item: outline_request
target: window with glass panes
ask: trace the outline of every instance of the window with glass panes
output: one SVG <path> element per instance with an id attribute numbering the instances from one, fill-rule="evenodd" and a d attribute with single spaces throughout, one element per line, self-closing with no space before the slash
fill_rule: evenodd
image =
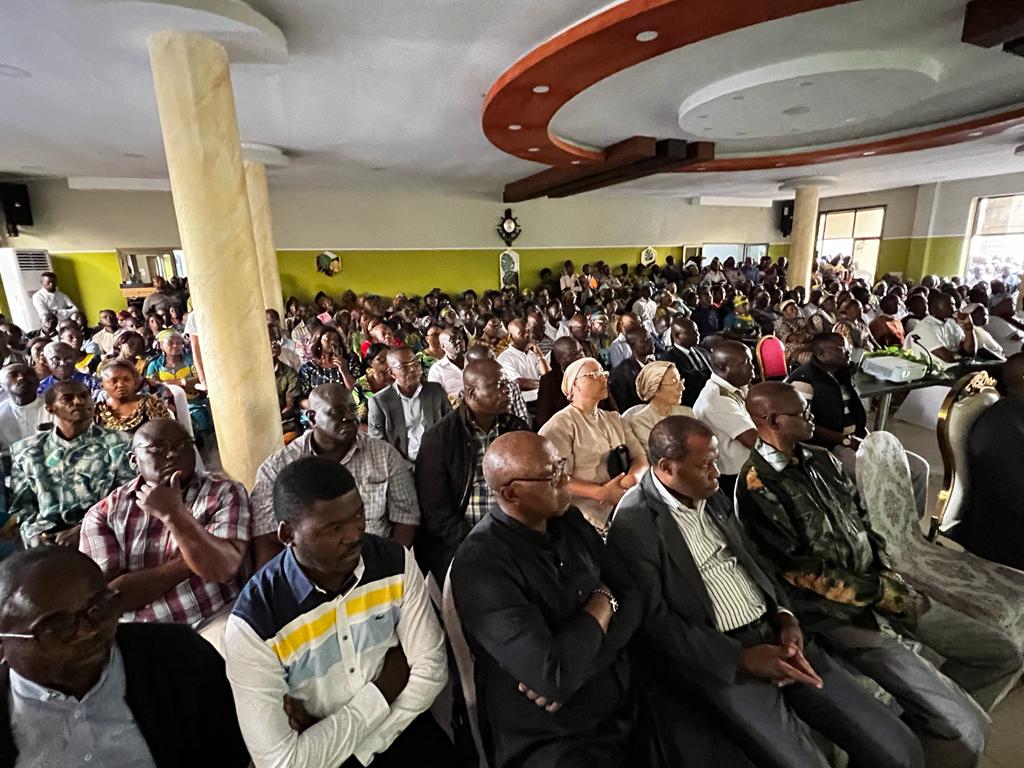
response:
<path id="1" fill-rule="evenodd" d="M 876 269 L 885 213 L 885 206 L 830 211 L 819 215 L 816 248 L 819 259 L 831 262 L 837 257 L 852 256 L 852 266 L 854 274 L 863 273 L 873 277 Z"/>
<path id="2" fill-rule="evenodd" d="M 970 282 L 1005 278 L 1015 284 L 1024 270 L 1024 194 L 979 198 L 976 202 L 968 254 L 968 263 L 965 278 Z"/>

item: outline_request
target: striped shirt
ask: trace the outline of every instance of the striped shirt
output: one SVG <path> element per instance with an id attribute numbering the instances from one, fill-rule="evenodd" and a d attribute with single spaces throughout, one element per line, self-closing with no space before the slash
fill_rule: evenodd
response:
<path id="1" fill-rule="evenodd" d="M 375 754 L 383 752 L 417 716 L 429 708 L 447 680 L 447 661 L 443 635 L 414 558 L 400 544 L 365 534 L 354 586 L 340 593 L 327 592 L 308 579 L 290 547 L 273 559 L 250 580 L 236 602 L 225 633 L 226 667 L 245 741 L 256 768 L 303 766 L 310 768 L 336 768 L 353 755 L 365 766 Z M 410 667 L 408 684 L 390 706 L 373 681 L 381 671 L 387 650 L 400 644 Z M 308 713 L 321 721 L 300 735 L 290 727 L 282 705 L 285 694 L 302 701 Z"/>
<path id="2" fill-rule="evenodd" d="M 157 567 L 180 555 L 180 550 L 167 526 L 159 519 L 146 513 L 137 503 L 136 494 L 142 482 L 141 476 L 118 488 L 90 509 L 83 520 L 79 549 L 98 564 L 109 580 L 120 574 Z M 251 536 L 249 499 L 244 487 L 234 480 L 198 473 L 185 490 L 184 504 L 191 514 L 208 533 L 219 538 L 248 541 Z M 219 612 L 233 601 L 243 584 L 239 574 L 226 583 L 209 582 L 194 574 L 143 608 L 123 613 L 122 620 L 132 622 L 171 622 L 195 625 Z"/>
<path id="3" fill-rule="evenodd" d="M 723 633 L 748 625 L 762 618 L 766 611 L 766 602 L 760 589 L 730 550 L 723 534 L 706 510 L 706 499 L 698 500 L 695 510 L 686 507 L 670 494 L 652 471 L 651 476 L 658 493 L 671 511 L 702 578 L 712 603 L 717 628 Z"/>

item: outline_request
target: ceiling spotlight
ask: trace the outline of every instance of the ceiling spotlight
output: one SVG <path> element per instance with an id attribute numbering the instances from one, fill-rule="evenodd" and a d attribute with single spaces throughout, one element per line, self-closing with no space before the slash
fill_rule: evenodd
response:
<path id="1" fill-rule="evenodd" d="M 732 95 L 732 100 L 737 101 L 741 101 L 745 100 L 745 96 L 743 95 L 734 95 L 733 97 Z"/>
<path id="2" fill-rule="evenodd" d="M 658 37 L 658 31 L 643 31 L 636 35 L 635 39 L 639 42 L 647 42 L 652 41 Z"/>
<path id="3" fill-rule="evenodd" d="M 850 124 L 855 123 L 857 122 L 857 118 L 853 117 L 849 117 L 844 120 L 845 123 Z"/>
<path id="4" fill-rule="evenodd" d="M 707 119 L 709 116 L 707 114 L 697 115 L 697 119 Z"/>
<path id="5" fill-rule="evenodd" d="M 545 85 L 537 85 L 532 88 L 532 91 L 537 94 L 541 94 L 546 93 L 550 90 L 549 86 Z"/>
<path id="6" fill-rule="evenodd" d="M 876 154 L 876 152 L 874 151 L 866 151 L 862 153 L 862 156 L 872 156 Z"/>
<path id="7" fill-rule="evenodd" d="M 983 135 L 985 133 L 982 131 L 973 131 L 968 134 L 969 137 L 979 137 Z"/>
<path id="8" fill-rule="evenodd" d="M 540 147 L 532 147 L 527 149 L 527 151 L 531 153 L 535 153 L 540 151 Z"/>
<path id="9" fill-rule="evenodd" d="M 783 110 L 781 114 L 792 116 L 807 114 L 811 111 L 810 108 L 805 105 L 797 105 Z"/>
<path id="10" fill-rule="evenodd" d="M 802 87 L 809 87 L 814 85 L 813 81 L 804 81 L 799 84 L 801 88 Z"/>
<path id="11" fill-rule="evenodd" d="M 517 131 L 521 130 L 522 126 L 518 124 L 509 124 L 508 129 L 513 131 Z"/>
<path id="12" fill-rule="evenodd" d="M 783 162 L 777 162 L 779 163 L 775 163 L 775 167 L 784 167 L 786 164 Z"/>
<path id="13" fill-rule="evenodd" d="M 746 136 L 748 132 L 744 131 L 737 131 L 736 134 L 738 136 Z"/>
<path id="14" fill-rule="evenodd" d="M 578 160 L 572 160 L 571 163 L 573 165 L 580 165 L 582 161 L 577 159 Z"/>
<path id="15" fill-rule="evenodd" d="M 16 67 L 12 65 L 0 64 L 0 76 L 15 78 L 26 78 L 31 77 L 31 73 L 26 70 Z"/>

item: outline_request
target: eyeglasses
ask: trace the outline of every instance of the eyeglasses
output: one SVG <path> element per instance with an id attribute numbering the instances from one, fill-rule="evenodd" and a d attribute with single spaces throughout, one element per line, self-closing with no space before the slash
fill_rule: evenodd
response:
<path id="1" fill-rule="evenodd" d="M 195 444 L 191 438 L 174 442 L 155 442 L 142 446 L 142 450 L 149 455 L 154 456 L 162 456 L 187 453 L 192 450 Z"/>
<path id="2" fill-rule="evenodd" d="M 421 363 L 417 360 L 413 360 L 399 365 L 389 366 L 392 370 L 398 370 L 411 371 L 421 367 Z"/>
<path id="3" fill-rule="evenodd" d="M 565 473 L 565 469 L 568 460 L 565 458 L 560 458 L 555 463 L 555 467 L 553 472 L 549 477 L 531 478 L 514 478 L 507 481 L 505 485 L 515 482 L 549 482 L 551 486 L 557 488 Z"/>
<path id="4" fill-rule="evenodd" d="M 803 420 L 811 423 L 814 419 L 810 405 L 807 405 L 802 411 L 794 413 L 775 413 L 776 416 L 785 416 L 804 419 Z"/>
<path id="5" fill-rule="evenodd" d="M 608 379 L 610 375 L 608 371 L 601 370 L 584 373 L 579 375 L 579 378 L 588 378 L 597 380 L 600 379 Z"/>
<path id="6" fill-rule="evenodd" d="M 79 632 L 83 620 L 95 627 L 120 615 L 122 602 L 120 592 L 115 590 L 106 590 L 87 607 L 77 612 L 49 617 L 39 622 L 27 633 L 0 633 L 0 638 L 29 639 L 48 644 L 64 644 L 73 641 Z"/>

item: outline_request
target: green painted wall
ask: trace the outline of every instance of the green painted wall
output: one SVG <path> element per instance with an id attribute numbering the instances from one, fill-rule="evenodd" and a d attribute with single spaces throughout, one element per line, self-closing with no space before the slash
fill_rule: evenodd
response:
<path id="1" fill-rule="evenodd" d="M 908 259 L 912 242 L 910 238 L 893 238 L 891 239 L 883 239 L 880 243 L 875 273 L 876 280 L 888 272 L 907 273 Z"/>
<path id="2" fill-rule="evenodd" d="M 127 306 L 119 288 L 121 278 L 116 252 L 100 252 L 52 253 L 53 270 L 57 276 L 60 289 L 69 295 L 86 314 L 91 322 L 97 322 L 99 311 L 103 309 L 120 309 Z"/>
<path id="3" fill-rule="evenodd" d="M 961 236 L 948 236 L 944 237 L 916 238 L 911 240 L 908 257 L 906 276 L 916 280 L 927 274 L 950 275 L 961 275 L 964 271 L 966 252 L 964 247 L 965 238 Z"/>
<path id="4" fill-rule="evenodd" d="M 790 244 L 786 243 L 771 243 L 768 248 L 768 254 L 774 263 L 776 261 L 783 257 L 788 258 L 790 253 Z"/>

